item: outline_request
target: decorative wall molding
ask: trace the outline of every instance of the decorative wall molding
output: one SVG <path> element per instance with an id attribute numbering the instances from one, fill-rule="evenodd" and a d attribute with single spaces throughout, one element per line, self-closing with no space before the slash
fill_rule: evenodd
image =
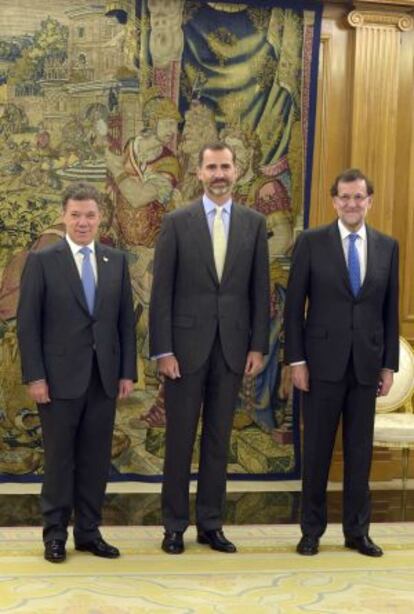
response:
<path id="1" fill-rule="evenodd" d="M 414 26 L 414 20 L 412 16 L 405 13 L 401 13 L 367 10 L 353 10 L 348 15 L 348 22 L 352 27 L 357 28 L 371 26 L 379 26 L 391 28 L 404 32 L 412 30 Z"/>
<path id="2" fill-rule="evenodd" d="M 355 9 L 375 10 L 383 9 L 384 10 L 388 9 L 393 10 L 399 11 L 408 10 L 414 8 L 414 0 L 348 0 L 348 4 L 353 5 Z M 369 6 L 374 8 L 368 9 Z"/>

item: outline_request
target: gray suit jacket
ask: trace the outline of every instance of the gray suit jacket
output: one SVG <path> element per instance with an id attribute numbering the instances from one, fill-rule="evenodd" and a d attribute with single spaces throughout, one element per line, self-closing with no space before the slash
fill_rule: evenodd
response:
<path id="1" fill-rule="evenodd" d="M 108 396 L 116 397 L 119 378 L 136 379 L 136 359 L 135 322 L 127 261 L 123 253 L 98 243 L 96 247 L 98 282 L 94 313 L 89 315 L 79 274 L 68 243 L 64 240 L 39 251 L 30 253 L 22 276 L 20 297 L 17 316 L 17 327 L 24 383 L 46 378 L 51 397 L 71 399 L 81 396 L 87 388 L 90 378 L 93 354 L 95 350 L 103 386 Z"/>
<path id="2" fill-rule="evenodd" d="M 218 330 L 226 362 L 235 373 L 242 373 L 248 351 L 268 352 L 269 322 L 269 275 L 267 241 L 265 218 L 261 214 L 234 203 L 232 207 L 226 258 L 222 278 L 220 283 L 215 268 L 211 238 L 202 202 L 198 202 L 166 215 L 157 243 L 154 264 L 154 276 L 150 308 L 150 352 L 152 356 L 172 352 L 177 357 L 182 373 L 194 372 L 206 361 Z"/>
<path id="3" fill-rule="evenodd" d="M 285 306 L 285 358 L 288 363 L 307 360 L 312 378 L 328 381 L 338 381 L 343 377 L 352 351 L 356 376 L 361 384 L 376 385 L 381 367 L 397 371 L 399 354 L 398 311 L 398 245 L 395 240 L 367 226 L 367 267 L 365 279 L 359 294 L 356 298 L 352 294 L 347 267 L 341 242 L 337 221 L 332 224 L 305 231 L 299 236 L 294 250 Z"/>

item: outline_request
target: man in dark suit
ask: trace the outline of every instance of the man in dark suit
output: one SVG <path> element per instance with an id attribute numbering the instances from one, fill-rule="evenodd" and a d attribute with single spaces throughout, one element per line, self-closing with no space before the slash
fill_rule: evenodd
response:
<path id="1" fill-rule="evenodd" d="M 398 326 L 398 243 L 365 224 L 365 218 L 372 204 L 373 185 L 358 169 L 350 169 L 337 177 L 330 191 L 339 220 L 329 225 L 305 231 L 299 236 L 294 250 L 285 306 L 286 361 L 292 365 L 293 384 L 303 393 L 304 442 L 301 539 L 297 547 L 299 554 L 313 555 L 318 552 L 319 539 L 327 525 L 326 490 L 330 463 L 340 416 L 342 415 L 344 467 L 343 504 L 343 528 L 346 546 L 368 556 L 382 556 L 382 550 L 369 538 L 370 500 L 368 483 L 371 461 L 376 396 L 388 394 L 393 381 L 393 372 L 398 370 L 399 347 Z"/>
<path id="2" fill-rule="evenodd" d="M 96 237 L 101 219 L 100 205 L 101 195 L 94 187 L 83 182 L 68 187 L 63 195 L 63 218 L 66 228 L 66 238 L 40 251 L 30 253 L 22 276 L 17 325 L 22 364 L 23 380 L 28 386 L 29 395 L 38 405 L 41 423 L 45 457 L 45 471 L 41 497 L 44 527 L 45 558 L 53 563 L 63 561 L 66 556 L 65 545 L 69 520 L 74 509 L 74 537 L 76 549 L 91 552 L 98 556 L 114 558 L 120 555 L 118 549 L 106 543 L 100 535 L 101 512 L 109 469 L 116 400 L 129 396 L 136 378 L 136 351 L 132 297 L 127 261 L 124 254 L 97 242 Z"/>
<path id="3" fill-rule="evenodd" d="M 196 505 L 198 541 L 222 552 L 234 552 L 237 548 L 223 535 L 222 526 L 228 452 L 234 410 L 243 374 L 254 376 L 262 367 L 264 354 L 268 348 L 269 322 L 269 279 L 265 217 L 232 201 L 231 194 L 236 178 L 234 152 L 221 142 L 205 146 L 200 152 L 198 174 L 204 188 L 204 195 L 201 200 L 166 216 L 156 247 L 153 286 L 150 308 L 150 354 L 158 359 L 159 372 L 165 376 L 166 438 L 162 509 L 165 534 L 162 546 L 166 553 L 177 554 L 184 550 L 183 534 L 189 523 L 189 487 L 191 459 L 201 407 L 203 407 L 203 419 Z"/>

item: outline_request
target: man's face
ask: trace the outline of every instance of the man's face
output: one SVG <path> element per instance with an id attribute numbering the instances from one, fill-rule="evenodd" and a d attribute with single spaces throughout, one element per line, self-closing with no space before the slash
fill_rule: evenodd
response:
<path id="1" fill-rule="evenodd" d="M 206 195 L 218 204 L 223 204 L 230 198 L 237 176 L 236 169 L 231 151 L 227 149 L 215 151 L 208 149 L 204 153 L 202 164 L 198 168 L 197 174 L 198 179 L 202 182 Z"/>
<path id="2" fill-rule="evenodd" d="M 66 226 L 66 231 L 70 239 L 75 243 L 79 245 L 87 245 L 93 241 L 96 237 L 101 220 L 101 215 L 97 203 L 93 200 L 81 200 L 83 201 L 69 199 L 66 205 L 62 219 Z"/>
<path id="3" fill-rule="evenodd" d="M 365 180 L 360 179 L 350 182 L 339 182 L 338 187 L 338 194 L 333 199 L 333 205 L 337 212 L 339 218 L 348 229 L 353 232 L 358 230 L 362 225 L 367 214 L 372 204 L 372 197 L 367 195 L 367 188 Z"/>

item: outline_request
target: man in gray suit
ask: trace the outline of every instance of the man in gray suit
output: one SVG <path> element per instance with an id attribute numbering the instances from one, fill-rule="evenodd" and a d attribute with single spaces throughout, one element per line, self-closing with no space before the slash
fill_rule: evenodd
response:
<path id="1" fill-rule="evenodd" d="M 198 541 L 222 552 L 234 552 L 237 548 L 223 535 L 222 526 L 228 452 L 234 410 L 243 375 L 254 376 L 262 368 L 263 356 L 268 350 L 269 320 L 269 279 L 266 224 L 263 215 L 232 202 L 231 195 L 236 176 L 234 152 L 227 145 L 216 143 L 205 146 L 200 152 L 198 175 L 204 186 L 204 196 L 199 201 L 165 216 L 155 252 L 153 287 L 150 308 L 150 352 L 158 361 L 159 372 L 165 376 L 166 438 L 162 508 L 165 531 L 162 547 L 166 553 L 178 554 L 184 551 L 183 534 L 189 523 L 189 486 L 191 459 L 201 408 L 203 414 L 196 508 Z"/>
<path id="2" fill-rule="evenodd" d="M 398 244 L 394 239 L 377 231 L 364 222 L 372 203 L 374 185 L 357 169 L 350 169 L 338 175 L 330 191 L 338 218 L 331 224 L 303 232 L 295 245 L 285 305 L 285 360 L 292 365 L 292 382 L 303 394 L 304 452 L 301 526 L 303 535 L 297 547 L 298 554 L 313 555 L 318 553 L 319 541 L 327 526 L 326 490 L 330 463 L 339 421 L 342 416 L 344 458 L 343 523 L 345 546 L 368 556 L 379 557 L 383 551 L 369 538 L 370 500 L 368 481 L 371 464 L 376 395 L 387 395 L 393 381 L 393 372 L 398 370 L 399 347 L 398 326 Z"/>
<path id="3" fill-rule="evenodd" d="M 45 559 L 54 562 L 62 562 L 66 557 L 67 526 L 74 509 L 74 536 L 76 549 L 90 552 L 97 556 L 115 558 L 119 556 L 118 549 L 106 543 L 100 535 L 101 512 L 109 469 L 116 400 L 129 396 L 136 378 L 136 350 L 132 296 L 126 255 L 95 241 L 102 216 L 100 210 L 101 194 L 92 186 L 84 182 L 68 186 L 63 195 L 63 220 L 66 226 L 65 239 L 37 252 L 30 252 L 22 277 L 17 319 L 18 336 L 22 363 L 23 381 L 27 383 L 29 396 L 37 403 L 41 421 L 45 458 L 45 471 L 41 497 L 44 526 Z"/>

